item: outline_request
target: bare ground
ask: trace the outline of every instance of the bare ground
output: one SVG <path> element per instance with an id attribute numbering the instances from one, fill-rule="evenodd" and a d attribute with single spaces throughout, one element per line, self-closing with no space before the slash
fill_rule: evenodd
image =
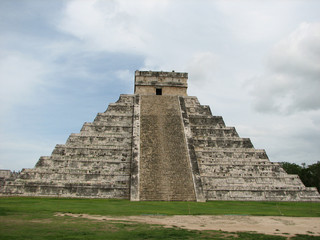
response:
<path id="1" fill-rule="evenodd" d="M 220 230 L 230 232 L 255 232 L 265 234 L 289 236 L 293 236 L 297 234 L 302 234 L 318 236 L 320 235 L 320 218 L 296 217 L 260 216 L 250 216 L 228 215 L 186 215 L 164 216 L 151 215 L 143 216 L 134 216 L 116 217 L 95 215 L 64 213 L 58 213 L 54 216 L 63 216 L 78 217 L 101 221 L 128 221 L 152 224 L 158 224 L 167 227 L 177 227 L 192 230 Z"/>

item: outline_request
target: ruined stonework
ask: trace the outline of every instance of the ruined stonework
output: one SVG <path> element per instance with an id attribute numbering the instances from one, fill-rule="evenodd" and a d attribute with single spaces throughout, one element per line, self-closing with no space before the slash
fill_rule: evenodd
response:
<path id="1" fill-rule="evenodd" d="M 270 162 L 265 150 L 255 149 L 249 138 L 240 138 L 234 127 L 226 127 L 221 116 L 213 116 L 209 107 L 200 105 L 196 97 L 187 96 L 187 73 L 140 71 L 135 72 L 135 95 L 121 95 L 117 102 L 109 105 L 105 113 L 99 113 L 92 123 L 85 123 L 79 134 L 71 134 L 66 143 L 62 145 L 57 145 L 49 157 L 41 157 L 34 169 L 25 169 L 15 178 L 2 178 L 0 195 L 41 196 L 129 199 L 133 201 L 155 200 L 172 201 L 240 200 L 277 201 L 320 201 L 320 195 L 315 188 L 306 188 L 297 175 L 288 175 L 278 163 Z"/>
<path id="2" fill-rule="evenodd" d="M 196 97 L 180 97 L 181 107 L 186 113 L 185 117 L 191 130 L 192 139 L 192 143 L 197 161 L 199 166 L 203 189 L 206 200 L 254 200 L 291 201 L 320 201 L 320 196 L 316 189 L 305 187 L 297 175 L 288 175 L 282 168 L 279 163 L 270 162 L 265 150 L 255 149 L 249 138 L 240 138 L 234 127 L 226 127 L 222 117 L 218 116 L 212 116 L 209 106 L 200 105 Z"/>
<path id="3" fill-rule="evenodd" d="M 134 95 L 121 95 L 117 102 L 109 105 L 105 113 L 98 113 L 93 123 L 84 123 L 80 133 L 70 135 L 66 143 L 62 145 L 57 144 L 50 157 L 41 157 L 34 169 L 23 169 L 19 178 L 14 181 L 8 181 L 2 190 L 2 194 L 11 195 L 36 196 L 86 197 L 87 198 L 121 198 L 128 199 L 130 195 L 129 189 L 130 185 L 131 152 L 132 142 L 132 123 Z"/>

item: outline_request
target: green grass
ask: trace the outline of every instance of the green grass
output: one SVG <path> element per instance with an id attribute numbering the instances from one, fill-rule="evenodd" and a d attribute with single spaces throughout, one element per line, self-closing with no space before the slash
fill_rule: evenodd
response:
<path id="1" fill-rule="evenodd" d="M 28 221 L 24 219 L 15 220 L 10 218 L 11 221 L 5 221 L 1 222 L 0 231 L 0 239 L 20 240 L 29 239 L 33 240 L 48 239 L 57 239 L 61 240 L 72 239 L 94 240 L 115 239 L 219 239 L 223 240 L 227 239 L 250 240 L 263 239 L 284 240 L 284 237 L 250 233 L 228 233 L 220 231 L 202 231 L 188 230 L 176 228 L 165 228 L 161 226 L 144 224 L 130 223 L 101 222 L 83 219 L 66 218 L 54 218 L 46 219 L 41 221 L 37 220 Z"/>
<path id="2" fill-rule="evenodd" d="M 227 233 L 220 231 L 193 231 L 177 228 L 165 228 L 161 226 L 128 222 L 103 221 L 87 220 L 89 219 L 66 217 L 54 217 L 55 212 L 83 213 L 100 215 L 119 216 L 142 215 L 197 215 L 201 214 L 210 215 L 228 215 L 283 216 L 310 217 L 320 217 L 320 203 L 258 202 L 229 202 L 219 201 L 202 203 L 190 202 L 131 202 L 127 200 L 83 199 L 45 198 L 32 198 L 6 197 L 0 199 L 0 239 L 96 239 L 249 239 L 287 239 L 284 237 L 250 233 Z M 319 237 L 314 237 L 303 235 L 299 235 L 292 239 L 298 240 L 311 239 L 320 239 Z"/>
<path id="3" fill-rule="evenodd" d="M 217 201 L 201 203 L 193 202 L 163 202 L 157 201 L 151 202 L 131 202 L 127 200 L 93 199 L 77 199 L 55 198 L 29 198 L 9 197 L 7 198 L 0 198 L 0 215 L 4 215 L 13 213 L 42 214 L 51 214 L 57 212 L 83 213 L 116 216 L 124 216 L 148 214 L 179 215 L 240 215 L 263 216 L 283 216 L 306 217 L 320 217 L 320 203 L 302 202 L 263 202 Z"/>

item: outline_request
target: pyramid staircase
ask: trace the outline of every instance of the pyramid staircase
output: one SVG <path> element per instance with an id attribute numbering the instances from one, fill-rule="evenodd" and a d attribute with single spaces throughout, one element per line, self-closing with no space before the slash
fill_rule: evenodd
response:
<path id="1" fill-rule="evenodd" d="M 183 128 L 183 124 L 181 120 L 180 107 L 178 96 L 156 96 L 150 95 L 141 97 L 140 126 L 140 178 L 140 200 L 158 200 L 173 201 L 177 200 L 192 201 L 196 201 L 191 169 L 188 159 L 188 150 L 186 146 Z"/>

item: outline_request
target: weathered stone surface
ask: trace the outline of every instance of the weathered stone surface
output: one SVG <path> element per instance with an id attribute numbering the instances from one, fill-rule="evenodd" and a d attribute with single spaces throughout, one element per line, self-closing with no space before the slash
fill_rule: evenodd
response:
<path id="1" fill-rule="evenodd" d="M 134 106 L 133 119 L 132 140 L 132 152 L 131 173 L 131 181 L 130 196 L 130 200 L 133 201 L 139 201 L 140 199 L 140 167 L 140 96 L 136 95 L 134 99 Z"/>
<path id="2" fill-rule="evenodd" d="M 135 95 L 121 95 L 117 103 L 110 104 L 105 113 L 99 113 L 92 123 L 85 123 L 79 133 L 75 134 L 71 134 L 65 144 L 57 144 L 50 157 L 41 157 L 36 165 L 34 169 L 24 169 L 21 173 L 19 178 L 13 181 L 7 181 L 1 192 L 6 195 L 44 196 L 78 197 L 101 198 L 129 198 L 130 194 L 130 189 L 132 133 L 133 102 Z"/>
<path id="3" fill-rule="evenodd" d="M 10 181 L 14 181 L 19 175 L 20 174 L 16 172 L 12 172 L 9 170 L 0 170 L 0 188 L 3 188 L 6 182 Z"/>
<path id="4" fill-rule="evenodd" d="M 190 122 L 188 118 L 187 111 L 184 99 L 183 97 L 179 97 L 179 101 L 181 110 L 182 120 L 183 118 L 184 131 L 186 139 L 188 152 L 189 152 L 189 159 L 191 167 L 194 186 L 195 189 L 196 199 L 199 202 L 205 202 L 206 200 L 203 191 L 202 181 L 200 173 L 199 166 L 194 146 L 194 143 L 192 133 L 190 126 Z"/>
<path id="5" fill-rule="evenodd" d="M 320 201 L 320 196 L 315 188 L 306 188 L 301 181 L 298 176 L 287 174 L 278 163 L 274 163 L 270 162 L 267 155 L 264 150 L 255 149 L 249 138 L 240 138 L 234 128 L 226 127 L 222 118 L 217 116 L 212 116 L 210 109 L 206 106 L 201 106 L 195 97 L 183 97 L 185 103 L 193 137 L 194 147 L 199 166 L 205 197 L 208 200 L 250 200 L 255 201 L 259 200 L 286 201 Z"/>
<path id="6" fill-rule="evenodd" d="M 167 72 L 163 72 L 141 71 L 135 71 L 135 94 L 146 95 L 156 95 L 156 89 L 161 89 L 161 95 L 183 96 L 187 96 L 187 83 L 188 75 L 187 73 Z"/>
<path id="7" fill-rule="evenodd" d="M 141 96 L 140 135 L 140 200 L 161 200 L 170 201 L 174 200 L 187 201 L 192 201 L 196 200 L 190 164 L 188 161 L 188 155 L 182 122 L 178 97 L 174 96 Z"/>
<path id="8" fill-rule="evenodd" d="M 209 106 L 201 106 L 197 98 L 187 96 L 187 73 L 135 71 L 135 95 L 121 95 L 117 102 L 110 104 L 104 113 L 98 113 L 93 122 L 84 124 L 80 132 L 71 134 L 65 144 L 57 144 L 50 156 L 40 157 L 34 169 L 25 169 L 19 174 L 0 169 L 0 195 L 47 196 L 129 199 L 133 201 L 147 200 L 190 201 L 223 200 L 270 201 L 320 201 L 320 195 L 315 188 L 306 188 L 297 175 L 288 175 L 278 163 L 270 162 L 265 150 L 255 149 L 249 138 L 241 138 L 234 127 L 226 126 L 221 116 L 213 116 Z"/>

